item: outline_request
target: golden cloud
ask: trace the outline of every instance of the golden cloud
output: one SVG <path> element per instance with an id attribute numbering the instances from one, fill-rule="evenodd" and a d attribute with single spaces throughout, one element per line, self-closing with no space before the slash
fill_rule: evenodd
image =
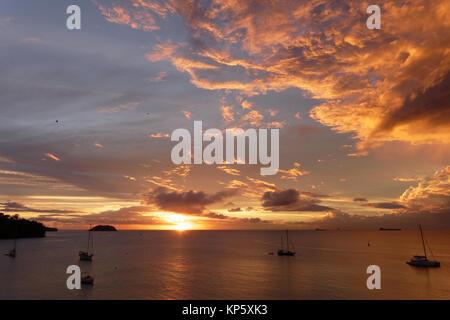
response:
<path id="1" fill-rule="evenodd" d="M 235 91 L 242 96 L 251 96 L 295 87 L 324 102 L 311 109 L 310 117 L 340 133 L 352 133 L 360 142 L 356 145 L 357 149 L 351 156 L 365 155 L 364 151 L 389 141 L 407 141 L 415 144 L 432 143 L 450 143 L 449 127 L 450 111 L 449 99 L 450 77 L 450 3 L 437 0 L 387 0 L 382 3 L 382 30 L 368 30 L 365 26 L 367 1 L 358 2 L 347 0 L 328 1 L 320 0 L 297 1 L 275 0 L 227 0 L 193 1 L 170 0 L 162 4 L 158 1 L 133 0 L 125 7 L 100 8 L 107 20 L 135 28 L 156 30 L 154 17 L 165 18 L 169 13 L 179 15 L 188 27 L 192 41 L 188 43 L 174 43 L 169 40 L 157 46 L 146 56 L 150 61 L 169 60 L 179 71 L 189 73 L 192 83 L 197 87 L 212 90 Z"/>

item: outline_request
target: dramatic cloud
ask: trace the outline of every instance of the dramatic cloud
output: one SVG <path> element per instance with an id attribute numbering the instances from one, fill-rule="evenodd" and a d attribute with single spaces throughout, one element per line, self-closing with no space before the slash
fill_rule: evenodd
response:
<path id="1" fill-rule="evenodd" d="M 323 217 L 306 222 L 294 222 L 300 226 L 335 228 L 360 229 L 370 229 L 382 227 L 389 227 L 415 229 L 420 223 L 427 228 L 432 228 L 443 229 L 450 228 L 450 166 L 446 166 L 445 168 L 436 172 L 433 177 L 425 178 L 416 186 L 408 188 L 402 195 L 398 202 L 388 202 L 372 203 L 362 204 L 365 206 L 383 209 L 391 209 L 391 212 L 386 214 L 373 216 L 353 215 L 337 210 L 332 210 Z"/>
<path id="2" fill-rule="evenodd" d="M 107 1 L 111 3 L 111 7 L 108 7 L 101 4 L 105 1 L 97 0 L 92 1 L 97 4 L 101 12 L 107 21 L 123 25 L 127 25 L 134 29 L 141 29 L 145 31 L 151 31 L 160 29 L 156 22 L 156 17 L 161 17 L 163 18 L 172 10 L 168 5 L 158 1 L 135 0 L 127 1 Z"/>
<path id="3" fill-rule="evenodd" d="M 236 194 L 233 190 L 222 191 L 212 194 L 207 194 L 202 191 L 189 191 L 185 192 L 169 191 L 165 188 L 157 188 L 145 194 L 144 195 L 144 201 L 148 204 L 155 204 L 159 209 L 173 212 L 191 214 L 197 214 L 201 213 L 210 205 L 222 202 L 223 200 Z"/>
<path id="4" fill-rule="evenodd" d="M 368 30 L 365 23 L 368 3 L 345 0 L 325 1 L 321 0 L 289 1 L 256 0 L 232 1 L 219 0 L 186 2 L 179 0 L 166 1 L 134 0 L 126 4 L 106 1 L 110 6 L 98 5 L 108 21 L 146 30 L 157 30 L 155 16 L 164 19 L 170 13 L 181 17 L 189 28 L 191 41 L 187 43 L 174 43 L 169 40 L 156 47 L 148 56 L 150 61 L 168 60 L 180 71 L 189 73 L 193 84 L 203 89 L 235 91 L 248 96 L 295 88 L 307 91 L 313 98 L 325 100 L 311 111 L 311 117 L 341 133 L 354 133 L 354 137 L 361 141 L 354 155 L 363 155 L 362 151 L 388 141 L 401 140 L 415 143 L 450 142 L 448 133 L 450 114 L 449 108 L 450 58 L 447 51 L 450 44 L 450 3 L 438 0 L 384 1 L 382 7 L 382 30 Z M 256 113 L 245 116 L 257 122 Z"/>
<path id="5" fill-rule="evenodd" d="M 300 211 L 298 212 L 309 211 L 313 212 L 322 211 L 329 211 L 335 209 L 325 206 L 319 205 L 319 200 L 302 196 L 300 192 L 294 189 L 285 189 L 287 190 L 275 191 L 271 191 L 264 193 L 262 198 L 263 204 L 262 202 L 263 207 L 268 209 L 272 211 Z"/>
<path id="6" fill-rule="evenodd" d="M 450 207 L 450 165 L 436 172 L 433 177 L 426 178 L 419 182 L 417 186 L 408 188 L 402 195 L 400 198 L 401 203 L 408 208 L 401 212 L 408 212 L 412 213 L 417 212 L 424 212 L 437 213 L 443 211 L 447 211 Z"/>

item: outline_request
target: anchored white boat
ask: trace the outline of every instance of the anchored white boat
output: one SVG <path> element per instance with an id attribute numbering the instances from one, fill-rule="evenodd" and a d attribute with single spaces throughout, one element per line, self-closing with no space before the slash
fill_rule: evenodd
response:
<path id="1" fill-rule="evenodd" d="M 417 267 L 440 267 L 440 263 L 441 262 L 428 260 L 427 255 L 426 247 L 423 235 L 423 233 L 421 225 L 419 225 L 420 232 L 424 251 L 424 256 L 413 256 L 410 261 L 405 262 L 409 265 Z"/>

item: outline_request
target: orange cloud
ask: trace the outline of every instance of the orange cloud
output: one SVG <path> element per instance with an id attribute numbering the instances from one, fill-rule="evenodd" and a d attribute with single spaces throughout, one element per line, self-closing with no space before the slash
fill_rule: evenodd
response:
<path id="1" fill-rule="evenodd" d="M 107 20 L 141 29 L 156 29 L 154 16 L 163 18 L 169 14 L 178 14 L 189 28 L 193 42 L 189 44 L 176 44 L 168 41 L 158 46 L 147 57 L 150 61 L 169 60 L 179 71 L 188 73 L 193 84 L 203 89 L 235 91 L 248 96 L 295 88 L 308 92 L 311 97 L 325 101 L 309 112 L 312 118 L 340 133 L 351 133 L 361 142 L 356 145 L 358 151 L 349 156 L 363 155 L 364 151 L 390 141 L 407 141 L 415 144 L 432 143 L 450 143 L 449 127 L 450 57 L 448 50 L 450 43 L 450 3 L 438 0 L 385 0 L 382 7 L 382 30 L 368 30 L 365 25 L 367 3 L 355 3 L 348 0 L 325 2 L 321 0 L 302 1 L 260 0 L 257 5 L 252 1 L 220 0 L 208 2 L 189 2 L 174 0 L 166 2 L 140 0 L 121 7 L 115 6 L 109 9 L 100 8 Z M 197 42 L 203 45 L 193 47 Z"/>
<path id="2" fill-rule="evenodd" d="M 244 115 L 241 119 L 244 122 L 248 122 L 251 126 L 255 127 L 259 127 L 261 124 L 261 122 L 264 118 L 265 117 L 256 110 L 251 110 L 250 112 Z"/>
<path id="3" fill-rule="evenodd" d="M 182 111 L 184 115 L 187 119 L 191 119 L 191 114 L 192 116 L 191 112 L 187 111 L 183 111 L 185 110 Z"/>
<path id="4" fill-rule="evenodd" d="M 278 171 L 282 174 L 280 178 L 282 179 L 286 179 L 290 180 L 297 181 L 297 177 L 305 175 L 310 174 L 310 172 L 301 170 L 301 164 L 296 162 L 294 162 L 294 167 L 288 170 L 279 169 Z"/>
<path id="5" fill-rule="evenodd" d="M 163 171 L 164 174 L 168 176 L 170 176 L 174 175 L 182 177 L 186 177 L 190 174 L 191 170 L 191 166 L 185 165 L 180 165 L 171 170 L 167 170 Z"/>
<path id="6" fill-rule="evenodd" d="M 167 77 L 168 73 L 166 72 L 160 72 L 157 77 L 149 78 L 149 82 L 152 83 L 154 83 L 163 82 L 166 77 Z"/>
<path id="7" fill-rule="evenodd" d="M 126 25 L 134 29 L 140 29 L 146 31 L 151 31 L 160 29 L 156 21 L 155 17 L 165 18 L 167 14 L 173 11 L 168 2 L 167 4 L 158 1 L 136 0 L 131 0 L 126 2 L 120 1 L 110 1 L 94 0 L 102 14 L 104 15 L 106 20 L 112 23 L 116 23 L 122 25 Z M 111 2 L 110 6 L 100 4 L 105 2 Z"/>
<path id="8" fill-rule="evenodd" d="M 232 111 L 233 107 L 231 106 L 221 106 L 222 116 L 225 122 L 230 122 L 234 121 L 234 115 Z"/>
<path id="9" fill-rule="evenodd" d="M 149 137 L 154 138 L 167 138 L 171 136 L 169 134 L 161 133 L 156 133 L 154 134 L 150 134 Z"/>
<path id="10" fill-rule="evenodd" d="M 450 201 L 450 165 L 434 173 L 433 177 L 423 179 L 415 186 L 409 188 L 401 195 L 400 199 L 401 203 L 409 208 L 405 211 L 412 212 L 422 211 L 433 212 L 438 212 L 442 210 L 448 210 Z"/>
<path id="11" fill-rule="evenodd" d="M 236 176 L 240 176 L 240 171 L 237 169 L 235 169 L 225 165 L 226 166 L 219 166 L 216 168 L 228 174 Z"/>
<path id="12" fill-rule="evenodd" d="M 45 156 L 53 160 L 57 161 L 61 161 L 61 159 L 55 155 L 50 153 L 46 153 Z"/>
<path id="13" fill-rule="evenodd" d="M 107 108 L 109 107 L 103 108 L 101 108 L 96 111 L 99 113 L 116 113 L 121 111 L 122 110 L 135 110 L 137 106 L 141 104 L 141 102 L 129 102 L 131 103 L 122 104 L 115 107 Z"/>
<path id="14" fill-rule="evenodd" d="M 254 104 L 246 100 L 244 100 L 241 105 L 243 109 L 248 109 L 252 108 L 253 105 Z"/>
<path id="15" fill-rule="evenodd" d="M 275 116 L 277 115 L 279 111 L 277 110 L 269 109 L 268 111 L 270 116 L 274 117 Z"/>
<path id="16" fill-rule="evenodd" d="M 172 181 L 172 180 L 167 178 L 167 179 L 156 176 L 151 177 L 153 178 L 149 178 L 145 180 L 146 182 L 154 184 L 160 187 L 166 188 L 171 190 L 178 191 L 179 189 Z"/>

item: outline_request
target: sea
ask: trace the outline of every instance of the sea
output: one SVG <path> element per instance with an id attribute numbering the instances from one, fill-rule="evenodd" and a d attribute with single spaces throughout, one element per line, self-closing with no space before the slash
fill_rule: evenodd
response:
<path id="1" fill-rule="evenodd" d="M 17 257 L 13 259 L 3 254 L 9 251 L 14 244 L 14 240 L 0 240 L 0 299 L 79 299 L 83 300 L 108 299 L 259 299 L 292 300 L 309 299 L 450 299 L 450 231 L 425 230 L 428 256 L 441 262 L 441 267 L 425 269 L 410 266 L 405 263 L 414 255 L 423 255 L 423 248 L 419 232 L 414 230 L 386 231 L 289 231 L 290 249 L 297 251 L 295 256 L 277 256 L 283 231 L 122 231 L 115 232 L 94 232 L 94 254 L 92 262 L 79 261 L 78 252 L 87 248 L 88 231 L 66 231 L 48 232 L 45 238 L 18 239 L 17 244 Z M 66 269 L 72 265 L 79 266 L 83 274 L 89 274 L 95 278 L 94 286 L 83 285 L 81 289 L 69 290 L 66 283 L 69 276 Z M 370 276 L 366 269 L 373 264 L 380 268 L 380 289 L 368 289 L 367 280 Z"/>

